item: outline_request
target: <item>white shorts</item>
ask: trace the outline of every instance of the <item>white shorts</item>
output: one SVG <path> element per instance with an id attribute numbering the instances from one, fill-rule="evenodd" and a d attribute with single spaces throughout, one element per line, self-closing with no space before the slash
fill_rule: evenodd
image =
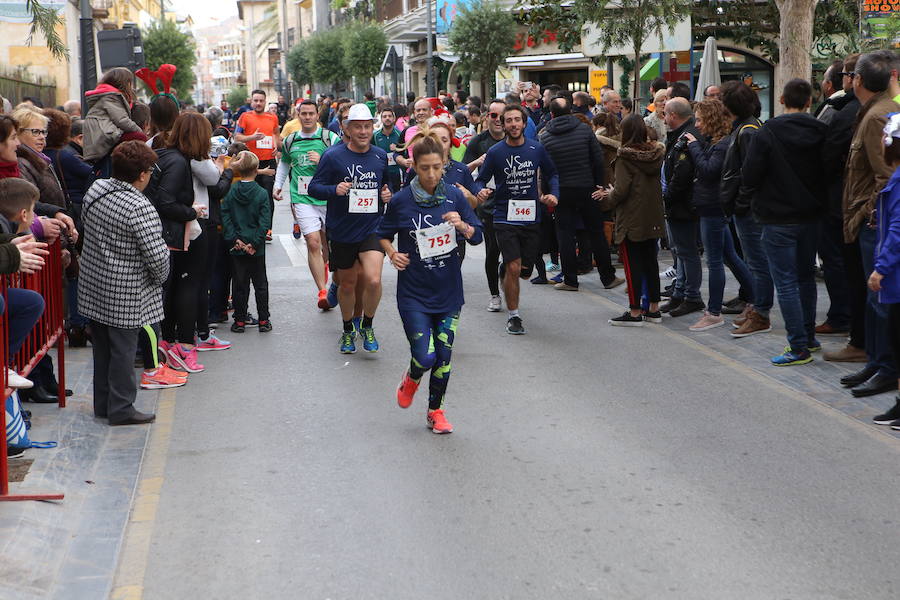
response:
<path id="1" fill-rule="evenodd" d="M 301 234 L 305 236 L 324 229 L 326 217 L 326 205 L 315 205 L 300 203 L 292 203 L 292 207 L 295 223 L 300 226 Z"/>

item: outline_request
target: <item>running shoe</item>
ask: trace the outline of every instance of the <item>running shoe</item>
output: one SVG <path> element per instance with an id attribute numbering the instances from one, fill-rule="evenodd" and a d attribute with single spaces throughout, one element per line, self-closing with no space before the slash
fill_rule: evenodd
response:
<path id="1" fill-rule="evenodd" d="M 644 325 L 644 320 L 643 315 L 636 316 L 632 316 L 630 311 L 626 311 L 621 316 L 609 319 L 608 324 L 615 326 L 640 327 Z"/>
<path id="2" fill-rule="evenodd" d="M 302 233 L 299 224 L 294 223 L 292 233 L 294 239 L 301 239 L 302 237 Z"/>
<path id="3" fill-rule="evenodd" d="M 363 349 L 367 352 L 373 353 L 379 351 L 379 346 L 372 327 L 367 327 L 359 329 L 359 334 L 363 341 Z"/>
<path id="4" fill-rule="evenodd" d="M 205 367 L 201 364 L 197 362 L 197 351 L 195 348 L 190 350 L 185 350 L 182 344 L 173 344 L 169 350 L 168 355 L 171 360 L 173 367 L 185 370 L 190 373 L 195 373 L 204 371 Z"/>
<path id="5" fill-rule="evenodd" d="M 318 293 L 317 308 L 324 310 L 331 310 L 332 306 L 328 298 L 328 290 L 324 289 L 320 289 Z"/>
<path id="6" fill-rule="evenodd" d="M 555 276 L 549 279 L 553 282 L 555 283 L 559 283 L 563 282 L 563 275 L 564 274 L 560 273 Z"/>
<path id="7" fill-rule="evenodd" d="M 259 325 L 259 320 L 254 317 L 250 314 L 248 313 L 247 317 L 245 321 L 245 326 L 248 327 L 258 327 Z"/>
<path id="8" fill-rule="evenodd" d="M 548 272 L 557 272 L 561 269 L 560 265 L 551 261 L 547 261 L 545 265 L 545 270 Z"/>
<path id="9" fill-rule="evenodd" d="M 333 281 L 329 286 L 327 294 L 327 300 L 330 308 L 334 308 L 338 306 L 339 302 L 338 295 L 338 285 Z"/>
<path id="10" fill-rule="evenodd" d="M 811 353 L 818 352 L 822 350 L 822 345 L 817 340 L 807 346 L 807 350 Z M 790 346 L 785 346 L 784 351 L 788 353 L 791 349 Z"/>
<path id="11" fill-rule="evenodd" d="M 184 386 L 188 380 L 174 375 L 175 371 L 169 368 L 164 365 L 160 365 L 156 370 L 150 371 L 143 371 L 140 384 L 141 389 L 166 389 Z"/>
<path id="12" fill-rule="evenodd" d="M 235 333 L 245 333 L 246 323 L 242 321 L 236 321 L 231 324 L 230 330 Z"/>
<path id="13" fill-rule="evenodd" d="M 513 316 L 508 319 L 507 326 L 506 330 L 508 334 L 515 335 L 522 335 L 526 333 L 522 320 L 519 316 Z"/>
<path id="14" fill-rule="evenodd" d="M 799 352 L 795 352 L 787 348 L 783 355 L 776 356 L 771 359 L 772 364 L 776 366 L 790 366 L 807 364 L 813 361 L 810 351 Z"/>
<path id="15" fill-rule="evenodd" d="M 195 347 L 198 352 L 227 350 L 231 348 L 232 343 L 229 341 L 219 339 L 215 334 L 211 333 L 204 339 L 202 338 L 198 339 Z"/>
<path id="16" fill-rule="evenodd" d="M 492 295 L 488 304 L 487 309 L 490 312 L 501 312 L 502 303 L 501 296 L 497 295 Z"/>
<path id="17" fill-rule="evenodd" d="M 398 405 L 402 408 L 407 408 L 412 404 L 414 396 L 418 388 L 419 383 L 411 379 L 408 371 L 405 371 L 402 379 L 397 389 L 397 399 Z"/>
<path id="18" fill-rule="evenodd" d="M 266 233 L 265 238 L 265 243 L 268 244 L 272 243 L 273 240 L 272 231 L 270 228 Z"/>
<path id="19" fill-rule="evenodd" d="M 354 332 L 343 332 L 340 339 L 340 352 L 343 354 L 352 354 L 356 352 L 355 339 Z"/>
<path id="20" fill-rule="evenodd" d="M 453 426 L 446 420 L 443 409 L 439 409 L 435 410 L 429 410 L 427 415 L 426 426 L 436 434 L 448 434 L 453 432 Z"/>
<path id="21" fill-rule="evenodd" d="M 273 327 L 270 320 L 262 320 L 259 322 L 258 329 L 259 333 L 267 333 L 272 331 Z"/>
<path id="22" fill-rule="evenodd" d="M 529 281 L 533 284 L 540 285 L 546 285 L 548 284 L 548 280 L 544 277 L 538 276 L 536 276 Z"/>
<path id="23" fill-rule="evenodd" d="M 664 271 L 660 272 L 659 275 L 661 279 L 670 279 L 676 277 L 676 271 L 674 267 L 670 267 Z"/>
<path id="24" fill-rule="evenodd" d="M 725 324 L 724 318 L 720 315 L 714 315 L 706 311 L 705 311 L 703 316 L 695 323 L 689 327 L 689 330 L 693 332 L 700 332 L 722 326 Z"/>
<path id="25" fill-rule="evenodd" d="M 160 363 L 158 367 L 159 370 L 165 373 L 167 377 L 172 377 L 186 381 L 189 379 L 189 373 L 177 370 L 172 368 L 165 363 Z"/>

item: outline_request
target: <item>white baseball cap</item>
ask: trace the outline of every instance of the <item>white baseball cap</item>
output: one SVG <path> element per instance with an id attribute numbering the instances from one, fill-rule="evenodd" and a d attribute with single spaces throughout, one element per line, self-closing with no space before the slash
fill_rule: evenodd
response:
<path id="1" fill-rule="evenodd" d="M 348 121 L 374 121 L 371 112 L 366 104 L 359 103 L 351 106 L 346 119 Z"/>

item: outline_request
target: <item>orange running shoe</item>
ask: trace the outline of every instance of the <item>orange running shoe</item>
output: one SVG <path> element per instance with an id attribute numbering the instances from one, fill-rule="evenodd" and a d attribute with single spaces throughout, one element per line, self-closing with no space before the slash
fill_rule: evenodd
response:
<path id="1" fill-rule="evenodd" d="M 172 377 L 187 381 L 189 377 L 189 373 L 177 370 L 170 367 L 164 363 L 160 363 L 159 367 L 168 377 Z"/>
<path id="2" fill-rule="evenodd" d="M 412 404 L 414 396 L 418 388 L 419 383 L 411 379 L 408 371 L 405 371 L 403 377 L 397 389 L 397 397 L 398 405 L 402 408 L 407 408 Z"/>
<path id="3" fill-rule="evenodd" d="M 164 369 L 162 365 L 154 371 L 146 372 L 142 374 L 140 386 L 143 389 L 162 389 L 180 387 L 186 385 L 186 380 L 171 375 L 166 371 L 171 371 L 171 369 Z"/>
<path id="4" fill-rule="evenodd" d="M 318 293 L 318 297 L 317 304 L 318 308 L 324 310 L 330 310 L 331 306 L 327 298 L 328 289 L 321 289 Z"/>
<path id="5" fill-rule="evenodd" d="M 446 419 L 442 409 L 432 410 L 428 411 L 427 417 L 426 426 L 431 429 L 434 434 L 448 434 L 453 432 L 453 427 Z"/>

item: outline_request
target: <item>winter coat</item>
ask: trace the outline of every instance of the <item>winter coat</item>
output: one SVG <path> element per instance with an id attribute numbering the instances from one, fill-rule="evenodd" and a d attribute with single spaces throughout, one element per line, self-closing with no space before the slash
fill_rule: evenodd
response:
<path id="1" fill-rule="evenodd" d="M 265 255 L 265 238 L 270 217 L 270 204 L 265 190 L 254 182 L 248 182 L 240 181 L 232 186 L 222 202 L 221 211 L 223 223 L 223 238 L 230 244 L 236 240 L 240 240 L 253 246 L 256 250 L 255 256 L 259 257 Z M 229 254 L 242 256 L 246 255 L 245 251 L 232 249 Z"/>
<path id="2" fill-rule="evenodd" d="M 827 126 L 807 113 L 787 113 L 768 120 L 755 135 L 751 149 L 743 168 L 743 180 L 755 188 L 752 204 L 752 214 L 757 222 L 765 224 L 794 224 L 815 222 L 821 219 L 827 207 L 823 153 Z"/>
<path id="3" fill-rule="evenodd" d="M 720 195 L 720 187 L 725 156 L 727 150 L 730 144 L 730 136 L 726 136 L 714 144 L 699 140 L 688 145 L 688 150 L 694 165 L 695 178 L 693 188 L 693 206 L 698 215 L 708 217 L 724 216 Z"/>
<path id="4" fill-rule="evenodd" d="M 695 128 L 693 116 L 677 129 L 668 133 L 666 143 L 666 154 L 663 171 L 663 175 L 666 179 L 665 191 L 663 196 L 667 219 L 679 221 L 685 221 L 696 220 L 697 216 L 693 206 L 692 198 L 693 194 L 694 166 L 687 149 L 686 141 L 679 142 L 686 133 L 692 133 L 696 139 L 703 139 L 703 135 Z"/>
<path id="5" fill-rule="evenodd" d="M 603 151 L 591 128 L 573 115 L 564 115 L 553 118 L 550 122 L 540 133 L 539 140 L 558 169 L 560 187 L 583 188 L 593 188 L 604 183 L 603 170 L 604 162 Z"/>
<path id="6" fill-rule="evenodd" d="M 85 94 L 88 110 L 83 122 L 84 144 L 84 157 L 86 161 L 93 162 L 107 155 L 120 140 L 124 132 L 140 132 L 141 128 L 137 126 L 131 118 L 130 106 L 124 95 L 116 88 L 107 84 L 100 84 L 93 90 L 89 91 Z"/>
<path id="7" fill-rule="evenodd" d="M 50 157 L 54 171 L 58 179 L 63 185 L 64 192 L 70 203 L 81 204 L 85 193 L 94 180 L 93 168 L 72 150 L 69 146 L 59 149 L 46 150 L 46 154 Z"/>
<path id="8" fill-rule="evenodd" d="M 900 303 L 900 168 L 897 168 L 886 186 L 878 196 L 876 218 L 878 233 L 878 241 L 875 251 L 874 270 L 884 276 L 879 294 L 879 303 Z"/>
<path id="9" fill-rule="evenodd" d="M 893 101 L 887 92 L 881 92 L 872 97 L 861 109 L 858 115 L 856 128 L 851 142 L 849 155 L 846 163 L 843 194 L 844 240 L 848 244 L 856 240 L 860 229 L 869 220 L 878 194 L 885 186 L 892 175 L 892 169 L 885 163 L 883 155 L 883 129 L 886 123 L 886 115 L 900 111 L 900 105 Z"/>
<path id="10" fill-rule="evenodd" d="M 844 100 L 847 94 L 843 89 L 834 93 L 819 106 L 814 116 L 819 120 L 823 122 L 827 125 L 830 125 L 833 119 L 846 102 Z"/>
<path id="11" fill-rule="evenodd" d="M 40 193 L 39 201 L 44 204 L 48 204 L 65 209 L 67 204 L 65 195 L 58 179 L 51 165 L 45 157 L 23 144 L 17 150 L 21 178 L 35 185 Z"/>
<path id="12" fill-rule="evenodd" d="M 665 152 L 664 146 L 657 142 L 648 149 L 638 149 L 626 146 L 619 149 L 616 164 L 616 187 L 600 204 L 602 211 L 615 210 L 614 242 L 619 245 L 626 239 L 636 242 L 663 237 L 665 228 L 660 174 Z"/>
<path id="13" fill-rule="evenodd" d="M 615 165 L 618 155 L 618 151 L 621 146 L 620 136 L 612 138 L 605 135 L 607 129 L 603 128 L 599 128 L 594 133 L 603 150 L 604 162 L 604 180 L 601 185 L 608 187 L 615 184 Z"/>
<path id="14" fill-rule="evenodd" d="M 823 153 L 826 174 L 828 175 L 827 189 L 828 215 L 837 220 L 843 220 L 843 194 L 845 169 L 856 122 L 861 105 L 855 94 L 851 91 L 832 104 L 833 112 L 826 137 L 826 143 Z"/>
<path id="15" fill-rule="evenodd" d="M 197 213 L 192 207 L 194 202 L 193 181 L 189 160 L 177 149 L 166 148 L 156 152 L 158 157 L 150 182 L 145 190 L 145 194 L 151 201 L 158 212 L 162 222 L 162 236 L 169 248 L 173 250 L 186 250 L 185 229 L 187 223 L 197 218 Z"/>
<path id="16" fill-rule="evenodd" d="M 747 186 L 743 179 L 743 166 L 752 147 L 753 138 L 761 126 L 760 121 L 754 117 L 749 117 L 743 120 L 734 122 L 729 140 L 729 144 L 725 154 L 720 185 L 720 200 L 726 215 L 744 216 L 750 213 L 753 194 L 753 188 Z"/>
<path id="17" fill-rule="evenodd" d="M 163 319 L 162 287 L 169 274 L 169 252 L 161 236 L 162 228 L 158 214 L 146 197 L 130 184 L 111 178 L 96 181 L 85 194 L 83 214 L 84 239 L 80 262 L 78 293 L 79 312 L 86 317 L 109 326 L 126 329 L 135 329 L 150 323 L 157 323 Z"/>

